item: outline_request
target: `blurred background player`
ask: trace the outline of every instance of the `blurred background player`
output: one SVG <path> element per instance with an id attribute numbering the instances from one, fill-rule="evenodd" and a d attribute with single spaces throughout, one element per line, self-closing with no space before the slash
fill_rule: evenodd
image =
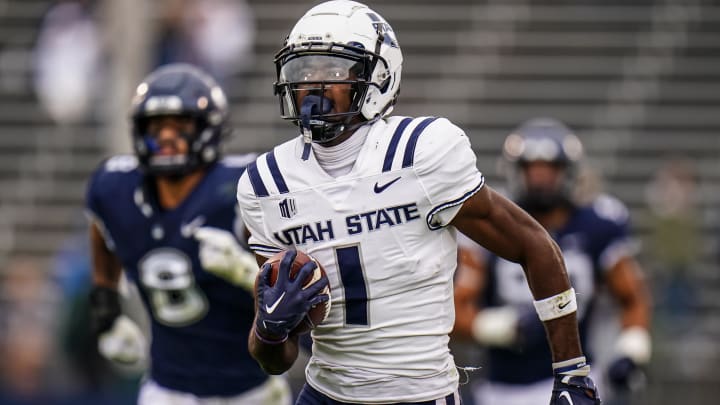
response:
<path id="1" fill-rule="evenodd" d="M 156 66 L 172 63 L 188 63 L 198 66 L 211 75 L 224 87 L 232 85 L 233 90 L 240 93 L 244 80 L 231 81 L 232 77 L 245 73 L 254 63 L 255 20 L 252 9 L 244 0 L 162 0 L 158 2 L 159 8 L 159 17 L 157 23 L 157 37 L 153 46 L 154 51 L 151 63 Z"/>
<path id="2" fill-rule="evenodd" d="M 100 352 L 113 361 L 130 364 L 142 361 L 146 351 L 144 337 L 135 322 L 121 312 L 117 289 L 122 267 L 129 280 L 136 282 L 151 320 L 150 372 L 140 391 L 139 404 L 192 404 L 224 402 L 230 404 L 287 404 L 290 400 L 289 388 L 283 379 L 266 375 L 248 354 L 246 341 L 254 315 L 252 289 L 257 268 L 254 257 L 243 248 L 245 237 L 235 202 L 235 185 L 251 156 L 230 156 L 220 159 L 221 140 L 229 133 L 225 93 L 209 75 L 190 65 L 172 64 L 157 69 L 138 86 L 132 107 L 132 140 L 135 156 L 114 156 L 103 162 L 90 179 L 87 194 L 87 206 L 91 219 L 90 234 L 93 265 L 93 286 L 91 297 L 93 327 L 99 335 Z"/>
<path id="3" fill-rule="evenodd" d="M 639 266 L 634 257 L 634 246 L 629 237 L 628 212 L 621 202 L 606 195 L 600 195 L 584 206 L 577 205 L 573 196 L 583 150 L 579 140 L 562 122 L 547 118 L 535 118 L 524 123 L 505 139 L 503 151 L 508 175 L 508 186 L 511 197 L 545 227 L 561 248 L 570 279 L 577 295 L 579 324 L 583 347 L 588 347 L 587 341 L 590 315 L 601 288 L 605 285 L 619 305 L 622 330 L 617 340 L 608 371 L 610 385 L 619 390 L 626 390 L 641 383 L 640 368 L 650 360 L 651 344 L 648 329 L 650 319 L 650 298 Z M 552 370 L 547 366 L 550 356 L 542 325 L 537 318 L 521 267 L 483 250 L 465 237 L 461 244 L 455 290 L 456 310 L 455 334 L 475 341 L 488 349 L 485 362 L 481 364 L 486 370 L 486 380 L 473 388 L 475 404 L 533 405 L 549 401 L 548 387 L 552 385 Z"/>
<path id="4" fill-rule="evenodd" d="M 452 285 L 457 255 L 456 228 L 511 260 L 524 263 L 529 276 L 524 290 L 534 295 L 554 353 L 543 365 L 556 372 L 552 403 L 559 404 L 569 398 L 576 405 L 600 404 L 578 338 L 575 300 L 558 247 L 539 224 L 517 206 L 485 185 L 483 176 L 476 167 L 476 156 L 464 131 L 444 118 L 390 116 L 399 93 L 403 56 L 393 29 L 376 11 L 354 1 L 327 1 L 312 8 L 296 22 L 276 58 L 277 76 L 274 93 L 280 98 L 282 117 L 298 125 L 301 135 L 279 145 L 250 164 L 238 183 L 238 199 L 259 263 L 275 253 L 291 249 L 305 250 L 321 263 L 329 276 L 302 290 L 299 282 L 280 277 L 270 286 L 267 266 L 258 277 L 256 322 L 249 343 L 252 354 L 269 373 L 281 374 L 298 359 L 298 336 L 293 330 L 311 306 L 330 297 L 320 292 L 329 281 L 333 301 L 328 319 L 312 331 L 312 355 L 306 369 L 307 382 L 297 400 L 297 404 L 380 403 L 437 404 L 458 403 L 458 373 L 447 343 L 454 320 Z M 281 274 L 288 271 L 293 258 L 287 254 L 278 267 Z M 314 264 L 308 263 L 299 270 L 298 281 L 311 272 Z"/>

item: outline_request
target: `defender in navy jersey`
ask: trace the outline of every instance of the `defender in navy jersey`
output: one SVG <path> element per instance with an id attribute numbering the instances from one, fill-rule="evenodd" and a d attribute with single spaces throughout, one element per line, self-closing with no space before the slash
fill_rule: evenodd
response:
<path id="1" fill-rule="evenodd" d="M 227 107 L 224 93 L 210 77 L 195 67 L 180 64 L 161 67 L 139 85 L 133 104 L 133 140 L 135 155 L 115 156 L 103 162 L 90 179 L 87 192 L 87 208 L 92 221 L 90 231 L 94 267 L 91 300 L 94 327 L 98 334 L 101 353 L 113 361 L 135 363 L 145 356 L 144 337 L 132 320 L 121 313 L 117 285 L 123 268 L 128 279 L 137 284 L 151 321 L 150 370 L 139 396 L 139 404 L 194 404 L 223 402 L 230 404 L 286 404 L 290 402 L 289 387 L 283 379 L 268 376 L 249 355 L 246 342 L 254 316 L 253 286 L 257 268 L 253 255 L 242 248 L 246 238 L 235 200 L 236 182 L 254 156 L 230 156 L 220 159 L 220 142 L 227 132 Z"/>
<path id="2" fill-rule="evenodd" d="M 515 205 L 485 185 L 467 135 L 445 118 L 389 116 L 398 95 L 403 57 L 393 29 L 378 13 L 355 1 L 329 1 L 313 7 L 297 22 L 276 58 L 277 76 L 275 91 L 281 102 L 282 116 L 298 125 L 302 135 L 277 146 L 251 164 L 238 182 L 238 197 L 243 219 L 251 233 L 250 244 L 260 262 L 282 250 L 302 249 L 320 262 L 328 275 L 301 289 L 298 281 L 279 278 L 271 287 L 268 266 L 264 266 L 258 278 L 256 321 L 249 340 L 251 354 L 272 374 L 284 373 L 298 357 L 298 335 L 291 333 L 312 305 L 331 299 L 329 317 L 312 331 L 312 355 L 306 368 L 306 384 L 296 404 L 458 404 L 458 373 L 448 346 L 448 334 L 454 325 L 453 282 L 457 251 L 456 228 L 502 256 L 526 264 L 534 297 L 541 301 L 539 313 L 546 322 L 553 354 L 557 376 L 557 396 L 570 396 L 576 405 L 594 404 L 598 402 L 578 338 L 574 299 L 557 246 L 537 222 Z M 299 270 L 296 280 L 302 280 L 316 268 L 310 261 Z M 293 255 L 289 252 L 280 263 L 280 274 L 289 270 Z M 332 298 L 321 292 L 330 283 Z"/>
<path id="3" fill-rule="evenodd" d="M 581 143 L 564 124 L 552 119 L 539 118 L 524 123 L 506 139 L 504 150 L 509 177 L 509 191 L 518 203 L 536 218 L 549 232 L 560 247 L 571 282 L 577 295 L 579 330 L 583 346 L 587 348 L 588 324 L 601 283 L 605 284 L 620 305 L 623 329 L 609 373 L 611 385 L 628 387 L 650 355 L 650 342 L 647 330 L 649 321 L 649 298 L 637 264 L 629 234 L 628 211 L 620 201 L 606 195 L 598 196 L 589 205 L 579 206 L 573 202 L 574 181 L 582 151 Z M 486 381 L 474 387 L 475 402 L 479 405 L 501 403 L 510 405 L 547 403 L 553 375 L 547 364 L 551 356 L 542 325 L 534 315 L 531 296 L 524 287 L 526 278 L 520 266 L 485 251 L 466 238 L 461 244 L 460 260 L 455 289 L 457 318 L 455 333 L 475 340 L 487 348 Z"/>

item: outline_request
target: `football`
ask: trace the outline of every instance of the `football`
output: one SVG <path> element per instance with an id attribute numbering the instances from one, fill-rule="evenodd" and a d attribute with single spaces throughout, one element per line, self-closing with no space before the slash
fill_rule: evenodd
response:
<path id="1" fill-rule="evenodd" d="M 304 334 L 323 322 L 328 316 L 330 309 L 330 300 L 311 308 L 301 322 L 291 332 L 291 334 Z M 293 280 L 302 266 L 308 262 L 313 261 L 317 264 L 317 269 L 306 278 L 303 286 L 308 286 L 323 277 L 327 277 L 326 273 L 322 266 L 313 258 L 302 251 L 298 251 L 290 270 L 290 279 Z M 280 263 L 283 257 L 289 251 L 282 251 L 270 257 L 265 263 L 271 264 L 270 275 L 270 285 L 274 286 L 277 280 Z M 330 295 L 330 289 L 328 285 L 320 293 Z"/>

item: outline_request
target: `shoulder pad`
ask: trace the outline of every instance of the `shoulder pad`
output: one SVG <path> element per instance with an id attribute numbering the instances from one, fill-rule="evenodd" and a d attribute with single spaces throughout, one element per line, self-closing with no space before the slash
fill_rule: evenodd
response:
<path id="1" fill-rule="evenodd" d="M 224 156 L 221 162 L 225 167 L 240 168 L 245 167 L 249 164 L 256 160 L 258 156 L 256 153 L 248 153 L 246 154 L 230 155 Z"/>
<path id="2" fill-rule="evenodd" d="M 106 172 L 129 172 L 135 170 L 138 166 L 138 161 L 136 156 L 132 155 L 117 155 L 109 158 L 101 165 L 102 169 Z"/>
<path id="3" fill-rule="evenodd" d="M 601 218 L 616 223 L 623 223 L 629 221 L 629 212 L 626 206 L 621 201 L 614 197 L 606 194 L 602 194 L 593 201 L 592 206 L 593 211 Z"/>

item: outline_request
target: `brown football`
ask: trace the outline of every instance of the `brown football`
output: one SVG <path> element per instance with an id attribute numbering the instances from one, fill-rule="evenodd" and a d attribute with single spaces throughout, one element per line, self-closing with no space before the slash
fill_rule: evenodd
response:
<path id="1" fill-rule="evenodd" d="M 301 322 L 291 332 L 291 334 L 303 334 L 307 333 L 326 319 L 330 310 L 330 301 L 326 301 L 311 308 Z M 324 269 L 314 258 L 301 251 L 297 251 L 296 257 L 292 264 L 290 271 L 290 279 L 293 280 L 302 266 L 310 261 L 314 261 L 318 265 L 313 273 L 307 277 L 303 285 L 306 287 L 323 277 L 327 277 Z M 271 264 L 270 285 L 274 286 L 278 276 L 279 266 L 282 259 L 288 251 L 286 250 L 278 253 L 272 256 L 265 262 Z M 330 289 L 328 285 L 321 293 L 330 295 Z M 257 279 L 256 281 L 256 297 L 257 295 Z"/>

